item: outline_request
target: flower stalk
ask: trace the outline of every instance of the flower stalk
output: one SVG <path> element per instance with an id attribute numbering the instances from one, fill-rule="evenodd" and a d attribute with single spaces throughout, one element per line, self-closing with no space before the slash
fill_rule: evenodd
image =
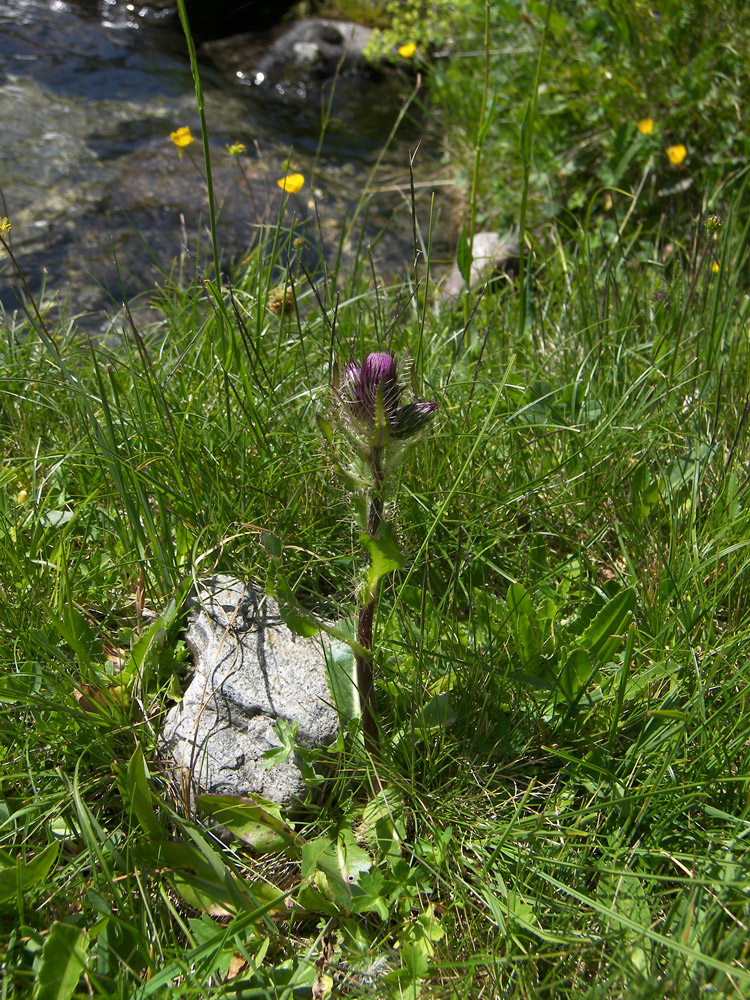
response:
<path id="1" fill-rule="evenodd" d="M 404 375 L 412 370 L 408 361 L 403 364 L 400 372 L 395 357 L 391 353 L 377 352 L 368 355 L 361 365 L 351 361 L 345 367 L 342 379 L 335 366 L 332 390 L 339 421 L 354 453 L 354 464 L 342 471 L 354 503 L 355 514 L 362 530 L 361 541 L 368 554 L 368 563 L 359 598 L 360 606 L 357 635 L 360 652 L 355 652 L 356 682 L 359 693 L 365 747 L 373 754 L 379 748 L 379 731 L 375 714 L 373 658 L 360 651 L 373 651 L 373 629 L 380 582 L 383 576 L 402 567 L 405 561 L 396 544 L 392 530 L 384 515 L 385 494 L 390 476 L 432 418 L 439 403 L 420 400 L 402 403 L 406 389 Z"/>
<path id="2" fill-rule="evenodd" d="M 372 658 L 366 658 L 359 654 L 355 654 L 356 677 L 362 712 L 362 725 L 365 747 L 372 753 L 379 745 L 379 731 L 374 714 L 375 702 Z M 382 471 L 382 456 L 379 449 L 373 449 L 371 471 L 373 475 L 373 489 L 370 499 L 367 532 L 374 541 L 379 535 L 383 520 L 383 502 L 382 489 L 384 478 Z M 373 627 L 377 593 L 371 595 L 360 606 L 357 635 L 357 639 L 361 647 L 371 651 L 373 647 Z"/>

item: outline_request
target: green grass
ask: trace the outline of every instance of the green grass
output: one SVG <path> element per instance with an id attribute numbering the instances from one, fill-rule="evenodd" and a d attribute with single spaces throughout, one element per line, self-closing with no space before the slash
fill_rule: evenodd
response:
<path id="1" fill-rule="evenodd" d="M 604 238 L 597 213 L 559 213 L 531 234 L 524 321 L 519 323 L 520 290 L 511 280 L 485 293 L 465 331 L 476 294 L 450 312 L 405 262 L 403 281 L 375 291 L 366 255 L 310 286 L 295 257 L 295 234 L 281 222 L 265 230 L 220 295 L 212 283 L 163 288 L 152 304 L 163 317 L 151 330 L 131 330 L 118 350 L 77 337 L 74 325 L 45 332 L 36 318 L 3 317 L 0 350 L 0 590 L 4 611 L 0 623 L 0 929 L 3 997 L 288 997 L 591 998 L 742 997 L 750 991 L 749 540 L 748 216 L 742 175 L 705 187 L 699 211 L 654 221 L 650 203 L 636 203 L 618 239 Z M 284 542 L 284 570 L 304 606 L 327 617 L 352 615 L 361 554 L 341 486 L 316 428 L 315 413 L 330 412 L 330 365 L 387 344 L 401 357 L 411 350 L 424 397 L 441 403 L 434 425 L 404 467 L 389 510 L 409 562 L 382 590 L 376 625 L 378 706 L 383 733 L 382 759 L 368 760 L 351 731 L 321 756 L 334 772 L 294 826 L 304 840 L 260 857 L 187 817 L 154 761 L 158 726 L 186 681 L 183 600 L 192 577 L 217 570 L 265 580 L 269 562 L 260 536 L 271 531 Z M 280 281 L 295 293 L 282 318 L 266 307 Z M 713 242 L 703 220 L 718 202 L 725 223 Z M 354 868 L 371 865 L 352 893 L 339 860 Z M 533 156 L 544 157 L 544 121 L 535 128 Z M 388 796 L 372 796 L 377 774 Z"/>

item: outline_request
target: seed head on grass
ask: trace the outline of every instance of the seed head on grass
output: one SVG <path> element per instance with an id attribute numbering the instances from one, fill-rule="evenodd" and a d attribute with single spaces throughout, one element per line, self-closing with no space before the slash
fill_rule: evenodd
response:
<path id="1" fill-rule="evenodd" d="M 294 296 L 292 287 L 290 285 L 280 284 L 270 291 L 268 298 L 267 306 L 270 311 L 276 315 L 280 315 L 283 312 L 292 308 L 294 304 Z"/>

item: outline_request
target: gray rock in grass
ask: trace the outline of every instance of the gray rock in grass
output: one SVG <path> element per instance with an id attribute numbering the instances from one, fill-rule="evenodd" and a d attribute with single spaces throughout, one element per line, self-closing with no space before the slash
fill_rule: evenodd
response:
<path id="1" fill-rule="evenodd" d="M 339 725 L 327 684 L 324 652 L 320 640 L 296 637 L 281 620 L 276 603 L 252 586 L 225 574 L 199 580 L 197 592 L 193 595 L 186 640 L 195 660 L 195 673 L 181 703 L 169 711 L 160 738 L 160 754 L 180 787 L 215 794 L 242 796 L 255 793 L 286 807 L 306 797 L 306 783 L 294 757 L 267 770 L 260 764 L 262 753 L 280 745 L 273 728 L 278 718 L 298 723 L 297 742 L 304 747 L 326 745 L 335 739 Z"/>
<path id="2" fill-rule="evenodd" d="M 517 270 L 520 249 L 517 235 L 511 233 L 502 237 L 495 232 L 482 231 L 475 234 L 472 244 L 472 261 L 469 284 L 471 289 L 504 273 L 511 273 Z M 464 287 L 464 280 L 456 264 L 444 280 L 441 290 L 442 300 L 451 300 L 457 298 Z"/>

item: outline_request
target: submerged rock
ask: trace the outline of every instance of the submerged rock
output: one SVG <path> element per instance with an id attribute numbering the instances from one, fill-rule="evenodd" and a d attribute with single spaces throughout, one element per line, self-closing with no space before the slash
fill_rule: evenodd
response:
<path id="1" fill-rule="evenodd" d="M 185 7 L 192 33 L 195 39 L 199 41 L 226 37 L 237 33 L 253 31 L 264 31 L 279 23 L 297 0 L 185 0 Z M 177 5 L 173 0 L 150 0 L 149 6 L 167 9 L 172 26 L 181 31 Z"/>
<path id="2" fill-rule="evenodd" d="M 225 574 L 199 580 L 186 639 L 195 661 L 195 674 L 180 703 L 169 711 L 159 740 L 160 754 L 178 786 L 209 793 L 244 796 L 254 792 L 285 807 L 305 798 L 307 788 L 298 762 L 293 756 L 267 770 L 262 764 L 262 753 L 281 744 L 273 729 L 277 719 L 298 723 L 297 740 L 302 747 L 317 747 L 335 740 L 339 725 L 327 684 L 324 650 L 320 640 L 297 637 L 284 625 L 274 601 L 252 586 Z"/>
<path id="3" fill-rule="evenodd" d="M 370 79 L 378 70 L 365 58 L 364 51 L 372 35 L 372 29 L 349 22 L 320 18 L 314 18 L 285 24 L 276 32 L 272 41 L 256 35 L 241 35 L 203 44 L 201 51 L 219 67 L 242 80 L 259 85 L 273 86 L 283 93 L 299 91 L 312 83 L 319 83 L 337 76 L 363 76 Z"/>

